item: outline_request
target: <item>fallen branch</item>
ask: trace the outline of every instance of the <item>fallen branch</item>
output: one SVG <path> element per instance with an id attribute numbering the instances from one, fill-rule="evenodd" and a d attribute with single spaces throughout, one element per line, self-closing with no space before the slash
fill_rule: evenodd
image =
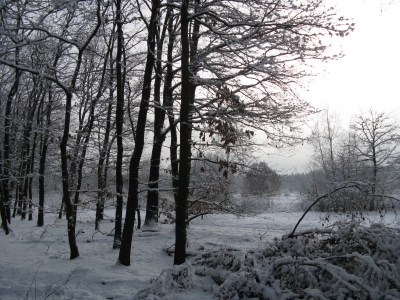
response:
<path id="1" fill-rule="evenodd" d="M 358 184 L 353 182 L 347 182 L 346 184 L 336 189 L 321 196 L 314 201 L 307 209 L 303 214 L 295 226 L 293 230 L 288 236 L 288 238 L 293 238 L 296 230 L 299 225 L 308 212 L 309 212 L 314 205 L 315 205 L 321 200 L 339 191 L 344 189 L 358 187 Z"/>

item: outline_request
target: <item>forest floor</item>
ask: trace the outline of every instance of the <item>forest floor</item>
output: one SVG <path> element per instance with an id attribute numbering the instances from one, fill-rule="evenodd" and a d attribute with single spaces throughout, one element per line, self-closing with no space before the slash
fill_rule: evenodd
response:
<path id="1" fill-rule="evenodd" d="M 50 212 L 45 213 L 45 227 L 36 227 L 36 221 L 12 219 L 10 236 L 0 232 L 0 300 L 19 299 L 132 299 L 149 286 L 163 270 L 173 267 L 173 256 L 164 249 L 174 249 L 174 224 L 161 224 L 158 232 L 148 232 L 141 230 L 136 230 L 133 237 L 131 259 L 131 266 L 127 267 L 117 264 L 118 250 L 112 250 L 113 238 L 112 234 L 114 224 L 112 220 L 114 211 L 106 210 L 106 220 L 102 221 L 100 231 L 94 230 L 94 210 L 79 211 L 76 231 L 80 255 L 77 259 L 69 260 L 69 249 L 66 231 L 66 220 L 57 218 L 57 214 Z M 274 238 L 290 233 L 303 212 L 291 211 L 291 207 L 296 207 L 296 197 L 275 198 L 269 211 L 263 212 L 263 200 L 260 200 L 260 214 L 242 217 L 229 214 L 219 214 L 207 215 L 192 221 L 188 230 L 188 248 L 193 253 L 218 249 L 235 249 L 243 252 L 253 249 L 260 249 L 269 245 Z M 201 286 L 213 283 L 204 281 L 200 284 L 193 284 L 191 289 L 181 291 L 173 296 L 150 297 L 146 299 L 214 299 L 210 290 Z M 299 231 L 322 226 L 323 213 L 309 212 L 299 227 Z M 366 222 L 380 222 L 377 214 L 371 214 Z M 386 222 L 394 225 L 394 214 L 387 214 Z"/>

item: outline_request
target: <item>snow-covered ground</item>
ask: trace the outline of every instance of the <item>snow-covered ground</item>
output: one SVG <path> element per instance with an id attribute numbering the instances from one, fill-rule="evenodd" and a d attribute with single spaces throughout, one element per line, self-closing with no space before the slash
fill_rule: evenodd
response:
<path id="1" fill-rule="evenodd" d="M 174 224 L 161 224 L 159 232 L 144 232 L 136 229 L 133 238 L 131 260 L 131 266 L 127 267 L 116 264 L 118 251 L 112 249 L 113 238 L 112 234 L 114 224 L 111 220 L 114 212 L 110 209 L 105 213 L 110 219 L 101 222 L 101 231 L 94 231 L 94 212 L 89 210 L 79 212 L 77 227 L 77 238 L 80 255 L 77 259 L 69 260 L 69 248 L 66 233 L 66 221 L 58 219 L 56 214 L 52 213 L 45 214 L 45 227 L 37 227 L 35 221 L 12 219 L 10 236 L 0 232 L 0 299 L 131 299 L 150 284 L 164 269 L 173 267 L 173 257 L 164 250 L 174 245 Z M 228 214 L 219 214 L 209 215 L 193 220 L 188 230 L 189 249 L 193 252 L 222 248 L 246 251 L 252 249 L 260 249 L 270 244 L 274 237 L 279 237 L 290 232 L 303 213 L 298 211 L 290 212 L 290 207 L 296 207 L 295 199 L 291 197 L 274 200 L 270 211 L 251 216 L 239 217 Z M 181 299 L 213 299 L 213 295 L 208 289 L 202 289 L 198 287 L 179 293 Z M 324 215 L 310 211 L 299 227 L 299 231 L 322 226 L 320 218 Z M 394 214 L 388 214 L 385 221 L 395 226 Z M 372 222 L 380 221 L 374 214 L 371 218 L 375 218 Z M 176 295 L 169 299 L 177 299 Z"/>

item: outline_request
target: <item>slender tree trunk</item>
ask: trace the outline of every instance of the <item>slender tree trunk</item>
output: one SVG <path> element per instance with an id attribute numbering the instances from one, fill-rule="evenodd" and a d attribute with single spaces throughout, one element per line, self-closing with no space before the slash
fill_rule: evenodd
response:
<path id="1" fill-rule="evenodd" d="M 109 137 L 111 129 L 111 122 L 112 106 L 111 99 L 112 101 L 112 92 L 108 106 L 106 126 L 102 148 L 100 152 L 100 157 L 98 163 L 97 173 L 98 177 L 98 198 L 96 206 L 96 210 L 95 229 L 98 230 L 100 225 L 100 220 L 103 220 L 104 204 L 105 200 L 107 172 L 107 168 L 104 163 L 109 152 L 107 152 L 109 147 Z"/>
<path id="2" fill-rule="evenodd" d="M 198 54 L 198 44 L 200 36 L 200 22 L 195 18 L 190 26 L 191 28 L 191 32 L 188 36 L 190 37 L 189 46 L 189 74 L 192 76 L 196 76 L 199 67 Z M 193 108 L 197 85 L 191 80 L 189 80 L 189 113 L 188 122 L 190 123 L 192 119 L 194 110 Z M 192 135 L 192 128 L 191 123 L 188 127 L 188 135 L 190 141 L 188 145 L 189 149 L 188 151 L 189 159 L 187 174 L 188 182 L 188 187 L 190 183 L 191 165 L 191 160 L 192 154 L 191 149 L 192 145 L 191 141 Z M 195 0 L 194 15 L 198 12 L 200 5 L 200 0 Z M 189 224 L 187 211 L 185 214 L 186 223 L 187 227 Z"/>
<path id="3" fill-rule="evenodd" d="M 33 220 L 33 211 L 32 207 L 33 191 L 32 192 L 33 178 L 34 167 L 35 157 L 36 145 L 37 145 L 36 141 L 38 135 L 36 131 L 35 130 L 33 141 L 31 154 L 30 163 L 31 161 L 29 173 L 30 174 L 28 182 L 28 189 L 29 209 L 29 213 L 28 220 L 31 221 Z M 40 121 L 39 120 L 39 114 L 37 114 L 38 116 L 37 124 L 39 125 Z"/>
<path id="4" fill-rule="evenodd" d="M 7 217 L 7 213 L 5 207 L 3 203 L 3 197 L 0 201 L 0 212 L 2 220 L 2 222 L 1 226 L 5 232 L 6 235 L 10 234 L 9 233 L 8 222 Z"/>
<path id="5" fill-rule="evenodd" d="M 69 185 L 68 160 L 67 146 L 70 126 L 71 108 L 72 97 L 72 93 L 67 93 L 66 98 L 65 112 L 64 121 L 64 130 L 62 138 L 60 145 L 61 159 L 62 177 L 63 199 L 63 203 L 65 204 L 68 226 L 68 235 L 70 250 L 70 259 L 73 259 L 79 256 L 79 253 L 76 241 L 75 232 L 74 215 L 74 211 L 73 204 L 70 198 Z"/>
<path id="6" fill-rule="evenodd" d="M 4 199 L 3 190 L 4 189 L 0 188 L 0 213 L 1 219 L 2 221 L 1 226 L 5 232 L 6 235 L 10 234 L 9 233 L 8 222 L 7 217 L 7 213 L 6 208 L 4 203 L 6 202 Z M 2 160 L 2 151 L 0 151 L 0 174 L 2 174 L 3 165 Z M 2 148 L 2 144 L 0 139 L 0 149 Z"/>
<path id="7" fill-rule="evenodd" d="M 48 94 L 48 101 L 46 107 L 46 124 L 44 132 L 42 136 L 42 144 L 40 156 L 39 169 L 39 202 L 38 215 L 38 219 L 37 226 L 44 226 L 44 210 L 45 188 L 45 184 L 44 179 L 45 173 L 45 169 L 48 145 L 49 130 L 51 123 L 51 113 L 53 100 L 52 98 L 53 96 L 50 84 Z"/>
<path id="8" fill-rule="evenodd" d="M 173 52 L 175 44 L 175 35 L 173 23 L 173 18 L 170 18 L 168 26 L 169 39 L 168 43 L 167 58 L 167 69 L 165 78 L 164 89 L 164 98 L 165 107 L 167 111 L 170 129 L 170 148 L 171 170 L 173 191 L 175 203 L 178 203 L 178 196 L 179 174 L 179 164 L 177 150 L 178 147 L 176 126 L 174 118 L 173 103 L 174 104 L 172 83 L 174 75 L 173 72 Z"/>
<path id="9" fill-rule="evenodd" d="M 6 235 L 10 234 L 9 233 L 7 213 L 5 204 L 6 202 L 4 198 L 3 190 L 1 187 L 0 192 L 0 213 L 1 219 L 2 221 L 1 226 L 5 232 Z M 0 174 L 2 173 L 3 165 L 1 162 L 2 162 L 2 151 L 0 151 Z M 0 146 L 2 146 L 1 141 L 0 142 Z"/>
<path id="10" fill-rule="evenodd" d="M 148 108 L 150 99 L 151 91 L 152 72 L 154 63 L 155 38 L 158 14 L 160 6 L 160 0 L 152 0 L 152 8 L 148 31 L 148 36 L 147 40 L 148 44 L 146 63 L 143 80 L 142 96 L 139 111 L 136 130 L 135 141 L 135 147 L 130 161 L 129 176 L 129 190 L 128 195 L 126 215 L 121 244 L 118 262 L 126 266 L 130 266 L 130 258 L 132 239 L 135 217 L 135 213 L 138 207 L 138 185 L 139 165 L 144 145 L 145 128 Z"/>
<path id="11" fill-rule="evenodd" d="M 189 25 L 188 14 L 188 8 L 189 0 L 183 0 L 181 8 L 181 44 L 182 52 L 181 59 L 182 77 L 181 96 L 180 119 L 180 153 L 179 176 L 178 199 L 176 206 L 176 230 L 175 245 L 174 264 L 179 265 L 185 262 L 186 258 L 186 243 L 187 239 L 186 232 L 186 222 L 185 222 L 189 180 L 188 176 L 190 169 L 190 146 L 191 142 L 189 117 L 190 111 L 190 97 L 191 93 L 190 88 L 189 51 L 189 34 L 188 29 Z"/>
<path id="12" fill-rule="evenodd" d="M 5 206 L 6 218 L 10 224 L 11 222 L 10 196 L 9 184 L 10 178 L 10 144 L 11 112 L 12 102 L 14 97 L 18 91 L 21 72 L 20 70 L 16 69 L 14 82 L 8 95 L 6 104 L 5 113 L 4 129 L 3 148 L 3 172 L 2 179 L 3 205 Z"/>
<path id="13" fill-rule="evenodd" d="M 64 204 L 63 199 L 60 206 L 58 218 L 61 219 L 62 218 L 62 214 L 64 210 Z"/>
<path id="14" fill-rule="evenodd" d="M 181 98 L 180 119 L 180 148 L 179 171 L 178 196 L 176 206 L 176 235 L 174 264 L 178 265 L 184 263 L 186 258 L 186 246 L 187 240 L 186 231 L 187 207 L 189 190 L 188 189 L 190 180 L 191 160 L 192 131 L 191 120 L 193 112 L 193 108 L 196 89 L 196 84 L 189 79 L 196 74 L 198 70 L 198 65 L 197 50 L 199 38 L 200 23 L 194 19 L 193 23 L 191 37 L 189 33 L 189 27 L 188 12 L 189 0 L 184 0 L 181 9 L 181 36 L 182 54 L 181 58 L 182 76 Z M 200 4 L 200 0 L 195 0 L 195 14 Z"/>
<path id="15" fill-rule="evenodd" d="M 81 189 L 83 173 L 83 168 L 86 156 L 87 150 L 93 127 L 94 123 L 95 115 L 95 107 L 97 103 L 103 93 L 103 87 L 104 83 L 106 66 L 106 61 L 103 68 L 101 82 L 100 80 L 98 91 L 94 99 L 92 99 L 90 107 L 90 111 L 88 119 L 88 123 L 86 124 L 84 132 L 85 134 L 84 145 L 83 143 L 82 151 L 79 157 L 78 171 L 78 175 L 76 188 L 74 202 L 74 221 L 76 224 L 76 218 L 77 208 L 79 201 L 80 189 Z"/>
<path id="16" fill-rule="evenodd" d="M 15 218 L 17 214 L 20 215 L 21 213 L 21 203 L 19 199 L 20 195 L 20 183 L 18 179 L 16 182 L 15 192 L 15 196 L 13 212 L 12 217 Z M 10 189 L 11 191 L 13 190 L 11 189 Z"/>
<path id="17" fill-rule="evenodd" d="M 38 135 L 36 131 L 34 134 L 30 162 L 31 162 L 30 166 L 30 170 L 29 174 L 30 174 L 28 182 L 28 209 L 29 213 L 28 216 L 28 220 L 31 221 L 33 220 L 33 192 L 32 188 L 33 182 L 33 176 L 35 159 L 36 144 L 37 146 L 36 140 Z"/>
<path id="18" fill-rule="evenodd" d="M 31 196 L 32 192 L 30 192 L 31 188 L 30 187 L 31 179 L 26 176 L 28 173 L 32 173 L 33 168 L 35 147 L 32 147 L 32 154 L 30 147 L 33 122 L 41 94 L 43 92 L 41 86 L 39 94 L 36 93 L 36 88 L 37 82 L 38 81 L 34 80 L 34 89 L 30 96 L 28 110 L 27 119 L 24 132 L 24 157 L 26 157 L 26 162 L 23 167 L 21 175 L 25 176 L 23 185 L 23 199 L 24 199 L 22 212 L 21 215 L 21 219 L 25 219 L 27 211 L 30 211 L 31 205 Z M 34 141 L 33 145 L 35 145 L 35 139 L 34 137 Z M 32 216 L 30 216 L 30 220 L 32 220 Z M 38 135 L 35 133 L 35 138 Z M 29 208 L 28 210 L 27 205 Z"/>
<path id="19" fill-rule="evenodd" d="M 61 159 L 62 178 L 63 196 L 63 202 L 65 206 L 68 225 L 68 234 L 70 250 L 70 259 L 73 259 L 79 256 L 79 253 L 76 241 L 75 231 L 74 212 L 74 205 L 71 200 L 70 195 L 69 186 L 70 182 L 69 181 L 68 158 L 67 147 L 69 135 L 70 126 L 72 97 L 73 97 L 72 91 L 75 87 L 76 82 L 78 75 L 82 62 L 82 57 L 84 49 L 80 49 L 78 54 L 77 63 L 74 74 L 72 78 L 71 83 L 69 90 L 64 90 L 66 97 L 64 121 L 64 129 L 63 134 L 60 145 Z M 98 23 L 96 30 L 92 33 L 91 37 L 87 42 L 86 46 L 88 45 L 91 38 L 93 38 L 99 27 L 101 23 Z M 100 19 L 100 4 L 98 4 L 98 19 Z"/>
<path id="20" fill-rule="evenodd" d="M 372 144 L 372 148 L 373 154 L 372 152 L 373 170 L 373 179 L 371 192 L 372 194 L 369 206 L 369 211 L 373 211 L 376 210 L 376 198 L 375 193 L 376 195 L 377 176 L 378 168 L 376 156 L 376 150 L 375 143 Z"/>
<path id="21" fill-rule="evenodd" d="M 154 101 L 155 105 L 154 114 L 154 130 L 153 145 L 150 163 L 150 170 L 148 188 L 147 206 L 146 208 L 145 225 L 150 226 L 158 221 L 159 191 L 158 192 L 159 182 L 160 164 L 161 158 L 162 146 L 164 141 L 164 137 L 161 137 L 165 116 L 165 101 L 163 101 L 163 105 L 161 108 L 161 83 L 163 74 L 162 61 L 162 51 L 167 27 L 172 12 L 170 7 L 169 7 L 166 15 L 162 33 L 157 42 L 157 50 L 156 73 L 154 84 Z M 160 31 L 158 26 L 157 30 Z"/>
<path id="22" fill-rule="evenodd" d="M 108 160 L 110 153 L 110 136 L 111 128 L 112 104 L 114 97 L 114 90 L 110 88 L 110 92 L 107 111 L 106 124 L 102 146 L 100 152 L 100 156 L 98 162 L 97 172 L 98 178 L 98 198 L 96 206 L 95 229 L 99 231 L 100 222 L 104 217 L 104 207 L 106 188 L 108 167 L 104 162 Z M 105 60 L 103 71 L 103 79 L 105 74 L 106 66 L 109 62 L 110 66 L 109 82 L 110 86 L 113 86 L 114 75 L 113 68 L 113 60 L 112 51 L 110 51 L 113 47 L 115 42 L 115 38 L 111 38 L 108 48 L 106 57 L 110 59 Z"/>
<path id="23" fill-rule="evenodd" d="M 122 231 L 123 197 L 123 177 L 122 173 L 123 153 L 123 141 L 122 137 L 123 129 L 124 103 L 124 84 L 122 60 L 123 48 L 123 27 L 121 7 L 121 0 L 116 0 L 116 12 L 117 34 L 117 45 L 116 68 L 117 90 L 116 124 L 117 140 L 117 149 L 116 172 L 116 187 L 117 201 L 116 205 L 114 239 L 113 248 L 117 249 L 121 247 Z"/>

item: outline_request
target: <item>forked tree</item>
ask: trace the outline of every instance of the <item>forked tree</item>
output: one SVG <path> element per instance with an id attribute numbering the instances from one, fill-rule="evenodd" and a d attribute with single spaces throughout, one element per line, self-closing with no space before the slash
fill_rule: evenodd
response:
<path id="1" fill-rule="evenodd" d="M 371 171 L 372 176 L 371 185 L 371 192 L 372 196 L 369 201 L 368 208 L 371 211 L 377 209 L 377 199 L 375 196 L 384 192 L 384 188 L 379 186 L 379 180 L 378 176 L 381 169 L 387 165 L 391 160 L 398 156 L 398 146 L 400 143 L 400 134 L 398 125 L 393 120 L 388 113 L 374 111 L 373 109 L 369 109 L 366 113 L 361 113 L 355 117 L 351 126 L 357 141 L 356 146 L 359 160 L 367 162 L 372 166 Z"/>

